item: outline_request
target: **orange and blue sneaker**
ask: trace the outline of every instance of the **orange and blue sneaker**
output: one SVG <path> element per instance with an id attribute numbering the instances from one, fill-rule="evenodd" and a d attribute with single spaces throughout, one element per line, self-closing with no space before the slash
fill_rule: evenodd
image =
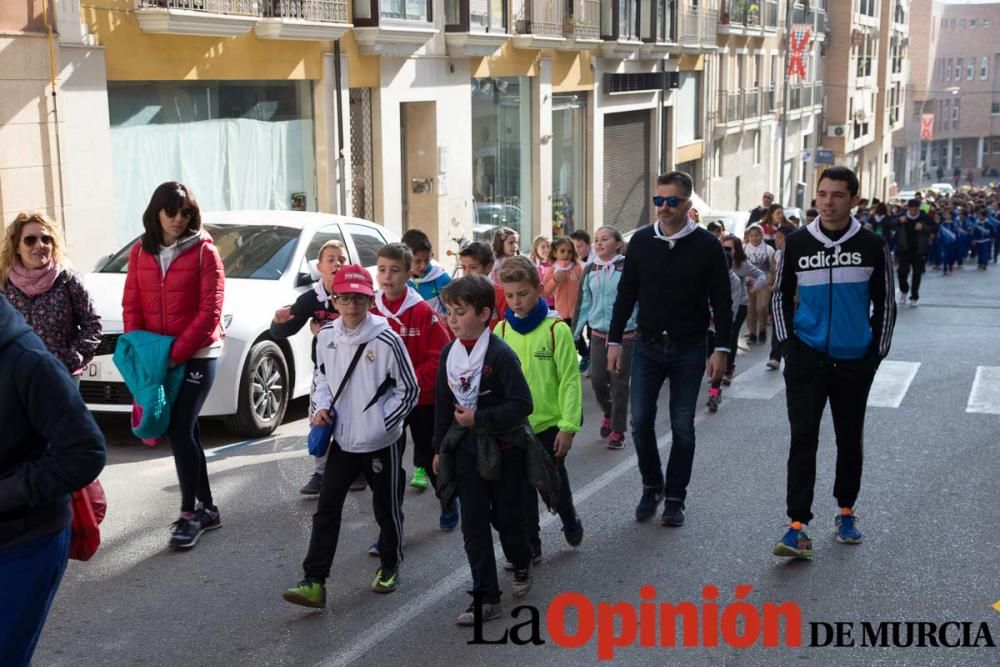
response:
<path id="1" fill-rule="evenodd" d="M 857 527 L 857 517 L 853 512 L 851 508 L 843 508 L 840 513 L 835 517 L 836 537 L 838 542 L 846 544 L 860 544 L 862 541 L 862 534 Z"/>
<path id="2" fill-rule="evenodd" d="M 800 522 L 792 522 L 784 536 L 774 546 L 772 552 L 775 556 L 790 558 L 803 558 L 807 559 L 813 557 L 812 544 L 811 539 L 808 533 L 807 525 Z"/>

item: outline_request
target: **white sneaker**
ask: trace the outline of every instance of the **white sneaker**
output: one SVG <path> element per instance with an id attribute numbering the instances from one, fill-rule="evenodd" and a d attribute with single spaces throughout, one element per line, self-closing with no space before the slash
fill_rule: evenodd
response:
<path id="1" fill-rule="evenodd" d="M 907 293 L 900 292 L 898 302 L 901 305 L 905 305 L 907 302 L 908 297 Z"/>
<path id="2" fill-rule="evenodd" d="M 911 308 L 915 308 L 919 305 L 917 300 L 915 299 L 910 299 L 909 303 Z"/>
<path id="3" fill-rule="evenodd" d="M 780 360 L 770 359 L 766 364 L 768 369 L 772 370 L 776 370 L 780 368 Z"/>

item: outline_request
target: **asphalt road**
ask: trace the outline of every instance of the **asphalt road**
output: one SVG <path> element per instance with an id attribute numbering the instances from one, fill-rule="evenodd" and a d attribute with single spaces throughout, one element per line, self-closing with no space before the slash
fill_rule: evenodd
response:
<path id="1" fill-rule="evenodd" d="M 704 585 L 717 586 L 720 617 L 740 584 L 753 586 L 747 600 L 757 610 L 766 602 L 797 602 L 802 614 L 802 647 L 628 648 L 614 652 L 619 664 L 799 664 L 1000 665 L 998 648 L 811 648 L 809 623 L 854 622 L 854 640 L 860 644 L 862 621 L 973 622 L 972 638 L 985 621 L 995 643 L 1000 641 L 1000 614 L 990 607 L 1000 599 L 1000 511 L 996 479 L 1000 465 L 1000 414 L 966 412 L 978 367 L 1000 367 L 1000 270 L 994 264 L 986 274 L 968 268 L 949 278 L 929 273 L 920 309 L 901 308 L 889 363 L 900 382 L 878 386 L 867 418 L 865 476 L 857 509 L 866 538 L 861 546 L 838 545 L 833 536 L 833 431 L 827 416 L 821 437 L 813 534 L 816 557 L 812 562 L 788 562 L 771 557 L 770 548 L 783 532 L 788 429 L 781 377 L 762 368 L 767 352 L 759 345 L 740 355 L 737 379 L 717 414 L 698 414 L 698 447 L 684 528 L 667 529 L 655 521 L 640 525 L 631 518 L 641 490 L 631 444 L 622 452 L 606 450 L 596 434 L 599 417 L 587 382 L 584 391 L 587 422 L 570 455 L 569 469 L 586 536 L 578 550 L 566 546 L 556 522 L 543 523 L 544 562 L 535 571 L 534 590 L 519 603 L 539 608 L 542 645 L 470 645 L 472 630 L 455 627 L 453 617 L 467 606 L 470 581 L 460 533 L 439 532 L 435 497 L 408 489 L 405 502 L 407 538 L 400 590 L 389 596 L 374 595 L 368 587 L 378 563 L 365 552 L 377 533 L 367 492 L 349 494 L 325 612 L 310 612 L 284 603 L 279 594 L 299 579 L 315 503 L 297 494 L 312 468 L 304 446 L 304 404 L 293 405 L 292 418 L 271 439 L 232 446 L 219 426 L 206 423 L 211 481 L 225 524 L 185 554 L 166 550 L 169 523 L 176 517 L 178 490 L 170 453 L 136 444 L 115 420 L 107 421 L 111 459 L 101 479 L 111 500 L 101 552 L 89 563 L 71 562 L 37 651 L 35 665 L 511 665 L 596 663 L 599 633 L 579 649 L 558 648 L 546 627 L 546 609 L 561 592 L 579 592 L 594 602 L 623 600 L 637 606 L 642 585 L 655 586 L 657 604 L 692 601 L 702 610 Z M 527 615 L 485 625 L 485 639 L 495 639 Z M 662 392 L 659 433 L 668 448 L 667 391 Z M 979 386 L 979 404 L 1000 411 L 993 401 L 1000 389 Z M 569 614 L 567 632 L 576 632 L 576 614 Z"/>

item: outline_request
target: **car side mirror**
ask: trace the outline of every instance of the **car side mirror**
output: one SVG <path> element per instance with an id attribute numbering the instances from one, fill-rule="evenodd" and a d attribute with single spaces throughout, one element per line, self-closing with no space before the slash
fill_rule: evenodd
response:
<path id="1" fill-rule="evenodd" d="M 295 287 L 303 287 L 311 285 L 314 281 L 309 273 L 301 272 L 297 276 L 295 283 Z"/>

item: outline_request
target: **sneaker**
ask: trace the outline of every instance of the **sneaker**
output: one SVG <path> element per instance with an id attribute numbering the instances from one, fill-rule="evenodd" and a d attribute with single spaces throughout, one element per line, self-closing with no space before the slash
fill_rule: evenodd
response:
<path id="1" fill-rule="evenodd" d="M 196 519 L 200 525 L 202 532 L 217 529 L 222 527 L 221 516 L 217 507 L 208 507 L 201 505 L 196 508 L 195 514 Z"/>
<path id="2" fill-rule="evenodd" d="M 375 557 L 380 557 L 379 541 L 377 540 L 368 548 L 368 555 Z"/>
<path id="3" fill-rule="evenodd" d="M 290 603 L 312 608 L 325 608 L 326 604 L 326 591 L 323 583 L 309 579 L 304 579 L 297 585 L 285 591 L 282 595 L 283 599 Z"/>
<path id="4" fill-rule="evenodd" d="M 862 534 L 857 527 L 857 517 L 853 512 L 849 514 L 840 514 L 835 517 L 836 537 L 838 542 L 846 544 L 860 544 L 862 541 Z"/>
<path id="5" fill-rule="evenodd" d="M 781 364 L 780 359 L 773 359 L 773 358 L 768 361 L 766 365 L 769 370 L 776 370 L 780 369 Z"/>
<path id="6" fill-rule="evenodd" d="M 455 529 L 459 523 L 460 517 L 458 509 L 458 501 L 457 498 L 454 502 L 453 509 L 450 511 L 445 510 L 440 513 L 439 522 L 439 527 L 441 531 L 449 532 Z"/>
<path id="7" fill-rule="evenodd" d="M 667 500 L 664 506 L 663 512 L 661 516 L 661 524 L 670 527 L 679 527 L 684 525 L 685 519 L 683 508 L 683 504 L 679 501 L 671 500 Z"/>
<path id="8" fill-rule="evenodd" d="M 717 412 L 721 401 L 721 390 L 716 388 L 710 388 L 707 404 L 707 409 L 711 412 Z"/>
<path id="9" fill-rule="evenodd" d="M 908 295 L 904 292 L 900 292 L 898 302 L 901 306 L 906 304 Z"/>
<path id="10" fill-rule="evenodd" d="M 574 524 L 570 526 L 565 526 L 562 528 L 566 540 L 569 545 L 573 547 L 576 547 L 580 545 L 583 539 L 584 533 L 584 529 L 579 518 L 577 518 Z"/>
<path id="11" fill-rule="evenodd" d="M 589 354 L 588 356 L 582 357 L 579 364 L 579 372 L 582 374 L 586 374 L 589 378 L 590 363 L 590 359 Z"/>
<path id="12" fill-rule="evenodd" d="M 608 437 L 607 448 L 613 450 L 621 450 L 625 448 L 625 434 L 621 432 L 612 432 Z"/>
<path id="13" fill-rule="evenodd" d="M 807 525 L 796 522 L 793 522 L 779 542 L 777 542 L 773 548 L 772 553 L 776 556 L 790 558 L 813 558 L 812 543 L 807 530 Z"/>
<path id="14" fill-rule="evenodd" d="M 169 547 L 176 549 L 184 549 L 193 547 L 204 530 L 202 528 L 194 513 L 190 513 L 188 517 L 182 516 L 170 525 L 171 535 L 169 542 Z"/>
<path id="15" fill-rule="evenodd" d="M 721 381 L 723 386 L 730 386 L 734 375 L 734 370 L 727 370 L 724 374 Z"/>
<path id="16" fill-rule="evenodd" d="M 909 302 L 910 307 L 912 308 L 916 308 L 919 304 L 917 299 L 913 299 L 911 298 Z"/>
<path id="17" fill-rule="evenodd" d="M 501 604 L 499 603 L 482 603 L 480 606 L 480 616 L 481 622 L 485 622 L 497 619 L 501 617 L 503 612 Z M 460 626 L 471 626 L 475 625 L 475 604 L 472 604 L 461 614 L 456 619 L 456 624 Z"/>
<path id="18" fill-rule="evenodd" d="M 315 496 L 319 496 L 322 486 L 323 476 L 319 473 L 314 473 L 309 480 L 304 486 L 300 488 L 300 494 L 304 495 Z"/>
<path id="19" fill-rule="evenodd" d="M 542 553 L 539 546 L 538 550 L 532 549 L 532 567 L 538 566 L 543 560 Z M 508 572 L 513 572 L 515 569 L 514 565 L 509 561 L 507 561 L 504 566 L 504 570 Z"/>
<path id="20" fill-rule="evenodd" d="M 426 471 L 423 467 L 416 467 L 409 483 L 410 486 L 421 490 L 426 490 L 429 486 L 429 482 Z"/>
<path id="21" fill-rule="evenodd" d="M 380 567 L 377 571 L 374 579 L 371 584 L 371 589 L 375 592 L 385 594 L 393 592 L 397 589 L 399 579 L 397 567 L 390 568 Z"/>
<path id="22" fill-rule="evenodd" d="M 600 437 L 605 438 L 609 437 L 612 431 L 611 422 L 610 416 L 604 415 L 601 423 L 600 430 Z"/>
<path id="23" fill-rule="evenodd" d="M 364 474 L 360 474 L 349 487 L 350 491 L 364 491 L 367 487 L 367 481 Z"/>
<path id="24" fill-rule="evenodd" d="M 765 329 L 758 334 L 758 343 L 762 344 L 766 344 L 768 335 Z"/>
<path id="25" fill-rule="evenodd" d="M 661 488 L 645 488 L 635 511 L 635 515 L 636 521 L 641 522 L 647 521 L 654 516 L 661 501 L 664 494 Z"/>
<path id="26" fill-rule="evenodd" d="M 532 583 L 531 567 L 514 571 L 511 591 L 514 598 L 519 598 L 523 597 L 530 591 Z"/>
<path id="27" fill-rule="evenodd" d="M 757 336 L 753 334 L 747 336 L 747 341 L 748 345 L 752 345 L 757 343 L 758 341 Z"/>

